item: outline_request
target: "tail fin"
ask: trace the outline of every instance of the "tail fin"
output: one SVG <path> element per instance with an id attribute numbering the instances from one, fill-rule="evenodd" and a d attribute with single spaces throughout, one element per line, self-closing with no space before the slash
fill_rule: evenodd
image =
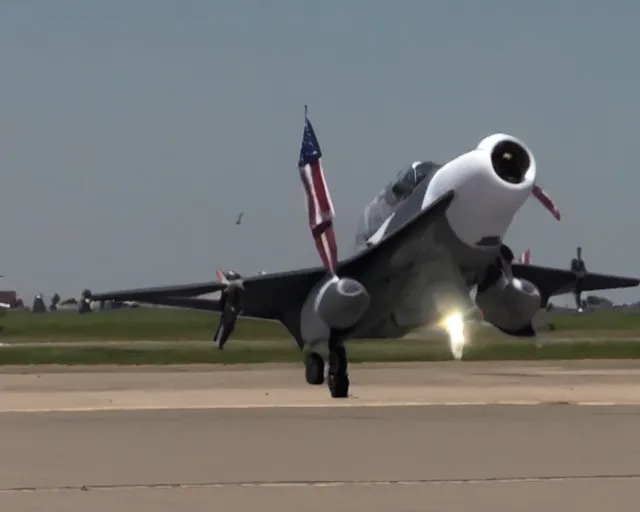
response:
<path id="1" fill-rule="evenodd" d="M 305 123 L 298 167 L 303 185 L 307 198 L 307 203 L 309 226 L 321 259 L 324 265 L 330 272 L 334 272 L 338 261 L 337 248 L 333 223 L 335 212 L 325 179 L 321 161 L 322 153 L 316 136 L 310 121 L 307 116 L 307 109 L 305 105 Z"/>
<path id="2" fill-rule="evenodd" d="M 220 281 L 224 284 L 228 284 L 228 280 L 221 268 L 218 268 L 216 271 L 216 275 L 219 281 Z"/>
<path id="3" fill-rule="evenodd" d="M 531 260 L 531 249 L 527 249 L 518 259 L 517 261 L 518 263 L 527 265 L 530 264 Z"/>

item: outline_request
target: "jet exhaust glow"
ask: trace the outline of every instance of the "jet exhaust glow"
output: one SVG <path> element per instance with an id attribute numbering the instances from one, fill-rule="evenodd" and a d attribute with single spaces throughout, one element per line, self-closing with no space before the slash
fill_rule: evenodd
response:
<path id="1" fill-rule="evenodd" d="M 462 314 L 458 313 L 454 313 L 445 319 L 443 323 L 444 329 L 448 332 L 450 348 L 453 356 L 456 360 L 460 360 L 462 358 L 465 344 L 464 319 Z"/>

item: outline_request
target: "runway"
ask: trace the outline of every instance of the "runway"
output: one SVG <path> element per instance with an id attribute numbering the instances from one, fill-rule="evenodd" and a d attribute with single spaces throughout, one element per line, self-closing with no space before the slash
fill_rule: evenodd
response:
<path id="1" fill-rule="evenodd" d="M 640 403 L 640 364 L 636 362 L 599 362 L 567 363 L 449 363 L 355 366 L 352 371 L 354 399 L 328 400 L 326 389 L 306 386 L 300 367 L 226 368 L 51 369 L 5 368 L 0 373 L 0 444 L 0 505 L 3 511 L 42 510 L 48 512 L 111 511 L 116 507 L 140 511 L 211 510 L 348 511 L 527 511 L 577 509 L 588 512 L 614 507 L 616 511 L 637 510 L 637 487 L 640 482 L 640 408 L 630 404 Z M 629 404 L 602 406 L 558 405 L 562 402 Z M 541 405 L 498 405 L 494 402 L 528 403 Z M 487 405 L 450 405 L 477 402 Z"/>

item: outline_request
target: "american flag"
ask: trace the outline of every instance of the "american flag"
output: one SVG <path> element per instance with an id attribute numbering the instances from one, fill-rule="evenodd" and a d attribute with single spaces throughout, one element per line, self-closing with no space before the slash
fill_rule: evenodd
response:
<path id="1" fill-rule="evenodd" d="M 334 273 L 337 263 L 337 247 L 333 225 L 335 214 L 334 209 L 324 176 L 321 160 L 322 154 L 318 141 L 311 123 L 306 114 L 305 107 L 305 124 L 298 166 L 304 189 L 306 194 L 309 224 L 317 249 L 325 267 Z"/>

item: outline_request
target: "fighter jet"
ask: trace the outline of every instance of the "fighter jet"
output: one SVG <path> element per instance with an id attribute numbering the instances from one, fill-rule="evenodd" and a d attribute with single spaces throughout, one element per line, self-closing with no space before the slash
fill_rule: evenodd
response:
<path id="1" fill-rule="evenodd" d="M 527 145 L 517 137 L 502 132 L 487 136 L 474 148 L 442 165 L 428 160 L 415 162 L 400 172 L 364 210 L 357 232 L 354 255 L 339 261 L 333 225 L 335 214 L 322 168 L 322 151 L 305 109 L 305 122 L 298 168 L 306 195 L 309 225 L 323 266 L 242 278 L 244 286 L 243 316 L 281 321 L 288 330 L 304 355 L 307 384 L 320 385 L 327 381 L 332 398 L 348 397 L 349 381 L 346 342 L 351 339 L 373 337 L 396 338 L 427 325 L 441 325 L 447 330 L 453 355 L 460 359 L 466 338 L 465 319 L 480 308 L 485 321 L 513 337 L 534 338 L 533 317 L 552 296 L 576 285 L 573 271 L 515 263 L 512 250 L 503 242 L 512 221 L 529 197 L 534 196 L 558 221 L 561 215 L 547 194 L 537 184 L 536 159 Z M 221 280 L 177 286 L 127 290 L 96 294 L 94 300 L 130 300 L 216 311 L 218 303 L 197 296 L 224 289 L 228 284 Z M 639 279 L 590 273 L 584 277 L 583 290 L 609 289 L 638 286 Z M 474 305 L 469 292 L 475 286 L 477 291 Z"/>

